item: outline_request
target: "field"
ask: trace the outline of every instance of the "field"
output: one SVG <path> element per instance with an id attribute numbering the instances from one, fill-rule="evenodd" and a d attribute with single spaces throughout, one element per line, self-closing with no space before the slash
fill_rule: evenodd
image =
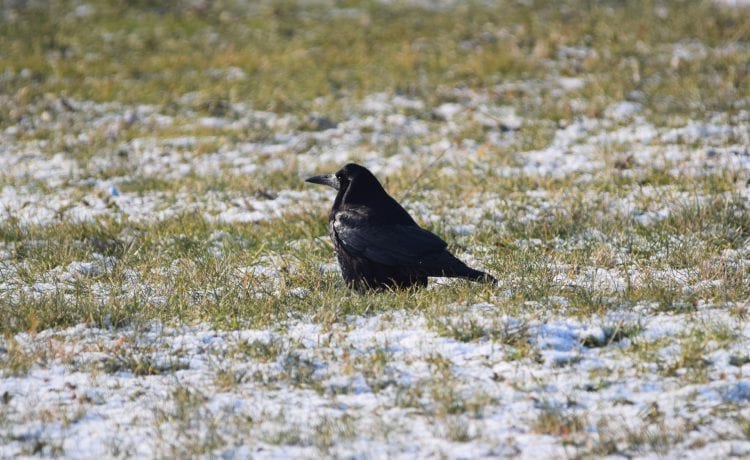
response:
<path id="1" fill-rule="evenodd" d="M 0 4 L 0 457 L 441 458 L 750 457 L 750 7 L 743 1 L 386 1 L 103 0 L 99 2 L 10 0 Z M 369 167 L 421 225 L 441 235 L 460 258 L 500 279 L 499 287 L 434 278 L 426 290 L 358 294 L 346 290 L 335 261 L 326 221 L 335 192 L 303 181 L 308 176 L 334 171 L 351 160 Z"/>

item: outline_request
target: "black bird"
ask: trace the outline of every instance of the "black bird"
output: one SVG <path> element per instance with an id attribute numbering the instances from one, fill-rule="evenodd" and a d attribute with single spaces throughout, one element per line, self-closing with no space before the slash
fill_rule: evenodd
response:
<path id="1" fill-rule="evenodd" d="M 402 206 L 385 191 L 377 179 L 367 168 L 350 162 L 334 174 L 309 177 L 306 182 L 327 185 L 339 191 L 329 215 L 329 229 L 342 274 L 349 287 L 357 290 L 399 288 L 407 288 L 413 286 L 426 286 L 428 277 L 458 277 L 471 280 L 497 283 L 496 279 L 490 275 L 467 266 L 448 251 L 446 242 L 436 235 L 420 227 Z"/>

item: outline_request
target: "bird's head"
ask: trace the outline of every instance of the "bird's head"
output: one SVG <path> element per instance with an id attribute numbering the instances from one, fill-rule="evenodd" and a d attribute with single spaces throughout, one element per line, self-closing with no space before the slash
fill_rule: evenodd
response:
<path id="1" fill-rule="evenodd" d="M 354 163 L 349 163 L 335 173 L 331 174 L 315 176 L 306 179 L 306 182 L 330 186 L 338 191 L 337 201 L 349 202 L 350 203 L 358 201 L 360 199 L 369 199 L 379 192 L 385 193 L 381 185 L 376 178 L 369 170 L 362 166 Z"/>

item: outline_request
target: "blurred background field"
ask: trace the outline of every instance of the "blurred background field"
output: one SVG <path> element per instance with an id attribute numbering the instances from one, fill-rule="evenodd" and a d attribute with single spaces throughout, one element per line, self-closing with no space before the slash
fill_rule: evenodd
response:
<path id="1" fill-rule="evenodd" d="M 585 76 L 589 83 L 582 93 L 594 114 L 609 102 L 621 100 L 638 90 L 654 111 L 728 110 L 748 95 L 747 63 L 748 9 L 722 7 L 721 2 L 597 1 L 462 2 L 440 1 L 367 2 L 327 1 L 105 1 L 90 3 L 71 1 L 4 1 L 2 28 L 3 91 L 19 107 L 49 93 L 98 102 L 147 103 L 174 110 L 183 106 L 185 95 L 193 95 L 187 108 L 215 114 L 229 103 L 250 102 L 255 109 L 299 113 L 324 106 L 328 110 L 344 109 L 343 99 L 384 91 L 415 96 L 432 103 L 439 101 L 441 87 L 488 89 L 507 81 Z M 570 115 L 561 101 L 546 100 L 543 90 L 536 101 L 512 101 L 526 113 L 558 119 Z M 3 123 L 10 121 L 12 105 L 3 104 Z M 498 94 L 499 101 L 507 101 L 513 94 Z"/>

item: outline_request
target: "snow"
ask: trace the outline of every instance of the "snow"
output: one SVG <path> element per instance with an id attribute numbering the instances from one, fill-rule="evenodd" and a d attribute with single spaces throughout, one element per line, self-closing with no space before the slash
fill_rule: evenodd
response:
<path id="1" fill-rule="evenodd" d="M 715 1 L 713 2 L 718 4 L 723 5 L 730 7 L 750 7 L 750 0 L 712 0 Z"/>
<path id="2" fill-rule="evenodd" d="M 87 324 L 0 337 L 0 456 L 133 457 L 189 457 L 197 455 L 232 458 L 347 457 L 491 457 L 548 458 L 591 456 L 590 446 L 609 446 L 611 456 L 725 457 L 750 455 L 750 443 L 739 422 L 750 420 L 750 325 L 743 319 L 748 303 L 720 298 L 727 268 L 747 278 L 750 248 L 745 239 L 700 263 L 718 269 L 715 276 L 699 277 L 700 266 L 667 267 L 663 251 L 652 251 L 653 268 L 632 265 L 632 251 L 652 252 L 647 240 L 635 233 L 626 243 L 583 228 L 572 236 L 502 240 L 508 252 L 550 250 L 548 281 L 555 286 L 601 299 L 601 313 L 578 318 L 578 299 L 558 296 L 525 303 L 508 292 L 527 282 L 520 273 L 501 280 L 501 288 L 483 303 L 447 305 L 442 313 L 390 306 L 387 313 L 349 316 L 330 323 L 300 315 L 262 329 L 224 330 L 209 324 L 149 323 L 101 330 Z M 637 96 L 605 105 L 600 117 L 588 116 L 582 101 L 568 100 L 573 115 L 560 121 L 534 119 L 496 94 L 574 93 L 587 87 L 586 78 L 551 75 L 547 81 L 505 81 L 486 92 L 464 88 L 448 90 L 434 104 L 416 97 L 378 93 L 350 102 L 340 119 L 324 121 L 321 114 L 279 114 L 254 110 L 243 103 L 230 104 L 228 116 L 167 115 L 157 106 L 65 101 L 77 110 L 69 113 L 54 99 L 37 115 L 65 148 L 34 138 L 35 124 L 21 119 L 1 132 L 0 220 L 22 226 L 115 219 L 137 228 L 187 214 L 226 226 L 326 214 L 333 192 L 303 185 L 301 179 L 353 160 L 364 164 L 385 181 L 405 169 L 451 178 L 468 172 L 479 178 L 526 176 L 531 184 L 572 178 L 576 184 L 599 183 L 617 161 L 617 173 L 637 184 L 622 190 L 595 190 L 582 192 L 580 205 L 648 228 L 663 223 L 689 205 L 709 209 L 719 197 L 750 198 L 749 112 L 709 113 L 702 119 L 670 118 L 668 125 L 657 125 Z M 509 224 L 543 224 L 552 216 L 572 216 L 566 198 L 543 188 L 467 193 L 456 207 L 445 191 L 423 186 L 423 192 L 405 197 L 405 206 L 421 223 L 434 225 L 454 243 L 461 258 L 480 268 L 498 248 L 473 245 L 470 255 L 461 246 L 479 232 L 494 231 L 503 239 Z M 122 270 L 124 296 L 157 306 L 168 303 L 167 291 L 115 257 L 97 253 L 28 275 L 29 267 L 16 257 L 19 246 L 10 240 L 0 244 L 0 297 L 12 302 L 59 294 L 69 300 L 80 283 L 92 283 L 91 295 L 103 301 L 113 295 L 107 277 Z M 285 256 L 283 248 L 227 268 L 238 287 L 249 278 L 265 287 L 250 300 L 265 303 L 273 294 L 308 303 L 317 295 L 310 286 L 284 284 L 283 273 L 297 273 L 302 262 Z M 609 302 L 635 288 L 654 284 L 699 297 L 695 304 L 663 306 L 658 302 Z M 675 67 L 717 51 L 689 42 L 670 45 L 667 55 Z M 691 180 L 713 175 L 736 177 L 736 189 L 716 194 L 688 188 Z M 264 174 L 298 175 L 300 184 L 255 191 L 253 177 Z M 250 190 L 211 188 L 196 194 L 190 184 L 249 178 Z M 106 148 L 84 161 L 69 152 L 92 143 L 99 129 L 109 140 Z M 599 252 L 574 264 L 554 261 L 555 250 L 589 250 L 594 242 Z M 596 52 L 584 45 L 559 48 L 560 60 L 590 59 Z M 521 135 L 526 128 L 548 131 L 550 142 L 530 148 Z M 223 257 L 221 243 L 232 235 L 217 229 L 204 242 L 216 258 Z M 165 279 L 178 275 L 192 261 L 180 259 L 157 269 Z M 652 170 L 663 171 L 674 183 L 640 183 L 638 179 Z M 667 239 L 671 248 L 704 248 L 703 239 Z M 175 187 L 132 189 L 139 179 L 175 182 Z M 210 69 L 217 78 L 248 79 L 241 69 Z M 316 268 L 334 277 L 338 269 L 332 258 Z M 700 363 L 686 363 L 692 346 L 700 346 Z M 125 141 L 119 137 L 126 126 L 144 134 Z M 486 133 L 481 140 L 462 134 L 467 127 Z M 18 356 L 32 364 L 28 370 L 12 368 Z M 290 248 L 305 248 L 311 237 L 287 243 Z M 190 295 L 207 296 L 203 286 L 195 286 Z M 44 247 L 44 241 L 26 241 L 27 248 Z M 151 133 L 170 126 L 167 138 Z M 181 102 L 195 101 L 198 94 L 186 94 Z M 268 133 L 245 141 L 247 132 Z M 503 161 L 484 161 L 501 151 Z M 710 232 L 741 232 L 733 227 Z"/>
<path id="3" fill-rule="evenodd" d="M 636 114 L 642 111 L 642 108 L 640 104 L 626 101 L 627 102 L 621 102 L 608 107 L 605 111 L 605 116 L 617 120 L 621 120 L 633 117 Z"/>
<path id="4" fill-rule="evenodd" d="M 3 457 L 19 455 L 27 439 L 41 439 L 61 446 L 69 457 L 109 456 L 115 447 L 134 456 L 158 456 L 190 440 L 212 435 L 224 440 L 235 439 L 212 452 L 217 456 L 249 455 L 270 458 L 315 454 L 327 428 L 353 431 L 332 447 L 336 455 L 409 456 L 415 454 L 477 457 L 509 451 L 523 458 L 541 458 L 576 451 L 533 429 L 534 417 L 546 407 L 565 408 L 572 400 L 588 431 L 602 423 L 627 424 L 632 430 L 649 424 L 639 415 L 656 407 L 666 426 L 678 426 L 697 417 L 722 417 L 711 410 L 717 403 L 746 404 L 750 399 L 749 364 L 740 369 L 721 359 L 709 363 L 708 374 L 723 377 L 700 384 L 684 383 L 679 376 L 664 377 L 652 372 L 637 372 L 634 358 L 624 353 L 630 345 L 615 342 L 591 348 L 581 344 L 584 337 L 601 333 L 603 317 L 582 321 L 556 316 L 526 326 L 530 345 L 543 359 L 524 358 L 516 362 L 507 360 L 514 346 L 487 337 L 467 343 L 436 334 L 419 314 L 398 311 L 367 317 L 351 317 L 326 329 L 300 318 L 267 330 L 221 331 L 206 325 L 170 327 L 155 322 L 143 330 L 103 330 L 81 326 L 31 335 L 19 333 L 13 340 L 26 351 L 48 356 L 22 377 L 7 376 L 0 381 L 5 417 L 13 421 L 11 439 L 2 448 Z M 692 325 L 686 317 L 637 315 L 644 332 L 637 340 L 655 344 L 665 337 L 690 332 Z M 457 401 L 481 400 L 480 417 L 440 416 L 442 401 L 434 398 L 442 388 L 453 392 Z M 739 350 L 750 346 L 750 325 L 738 323 L 724 309 L 706 309 L 699 313 L 712 321 L 730 324 L 739 332 Z M 747 452 L 749 441 L 733 438 L 731 426 L 713 425 L 721 436 L 704 438 L 734 452 Z M 454 308 L 487 325 L 498 307 L 487 303 Z M 152 375 L 136 375 L 127 368 L 128 356 L 146 360 L 158 370 Z M 249 354 L 238 360 L 232 352 L 259 343 L 276 348 L 267 356 Z M 189 398 L 190 418 L 180 419 L 181 398 Z M 50 413 L 49 422 L 41 424 L 27 411 L 32 406 L 34 413 Z M 239 380 L 225 389 L 218 375 L 235 375 Z M 451 439 L 460 425 L 472 443 Z M 595 391 L 596 375 L 607 375 L 607 385 Z M 670 363 L 676 351 L 668 351 L 654 363 Z M 505 317 L 504 324 L 520 324 L 517 318 Z M 294 435 L 291 443 L 273 440 Z"/>

